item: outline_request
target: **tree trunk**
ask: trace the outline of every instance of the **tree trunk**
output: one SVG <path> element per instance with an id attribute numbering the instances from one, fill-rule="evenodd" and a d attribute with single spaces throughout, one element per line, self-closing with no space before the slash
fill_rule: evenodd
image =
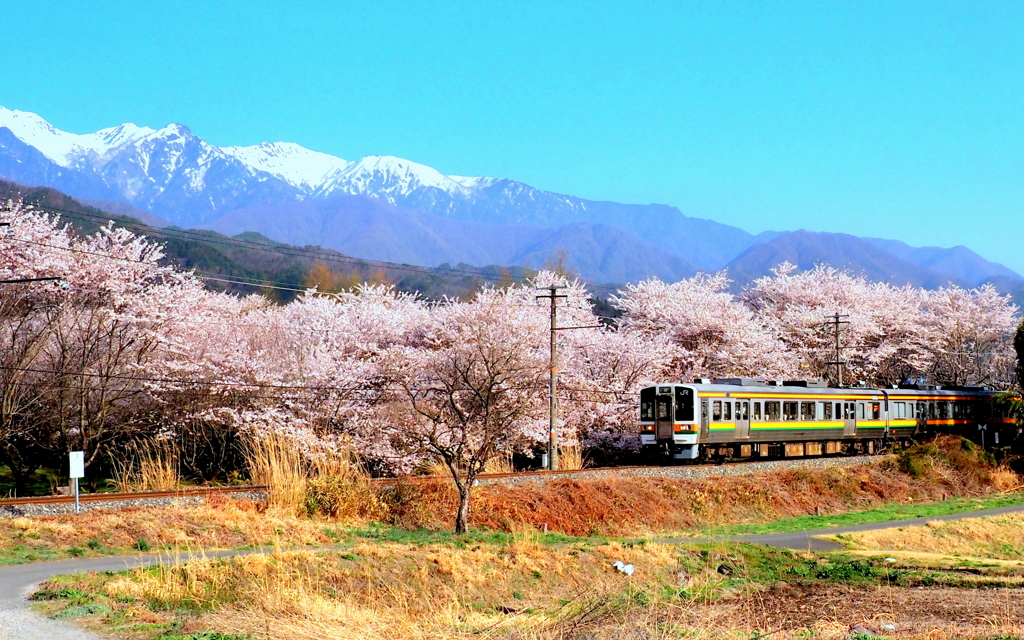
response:
<path id="1" fill-rule="evenodd" d="M 471 479 L 464 483 L 459 483 L 458 487 L 459 495 L 459 504 L 456 517 L 455 526 L 455 533 L 464 533 L 468 531 L 468 522 L 470 495 L 470 491 Z"/>

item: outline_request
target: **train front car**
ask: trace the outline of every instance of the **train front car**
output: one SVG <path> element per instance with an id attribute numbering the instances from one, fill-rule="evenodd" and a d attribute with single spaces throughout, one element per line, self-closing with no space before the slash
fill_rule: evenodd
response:
<path id="1" fill-rule="evenodd" d="M 698 440 L 700 427 L 698 417 L 695 410 L 697 393 L 694 385 L 672 384 L 664 384 L 643 388 L 640 393 L 641 399 L 640 414 L 641 444 L 648 453 L 668 455 L 680 460 L 694 460 L 699 457 L 700 451 Z"/>

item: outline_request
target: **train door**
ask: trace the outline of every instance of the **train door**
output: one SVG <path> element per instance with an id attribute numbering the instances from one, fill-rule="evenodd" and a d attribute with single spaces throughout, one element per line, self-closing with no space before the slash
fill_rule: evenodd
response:
<path id="1" fill-rule="evenodd" d="M 735 437 L 744 439 L 749 438 L 750 426 L 750 402 L 746 400 L 737 400 L 734 407 L 735 413 Z"/>
<path id="2" fill-rule="evenodd" d="M 856 403 L 852 402 L 841 402 L 842 411 L 842 415 L 844 423 L 844 436 L 856 436 L 856 415 L 855 413 Z"/>
<path id="3" fill-rule="evenodd" d="M 673 404 L 671 392 L 671 388 L 668 388 L 668 393 L 660 393 L 656 398 L 655 404 L 656 438 L 659 440 L 672 440 L 674 433 Z M 664 391 L 665 387 L 658 390 Z"/>

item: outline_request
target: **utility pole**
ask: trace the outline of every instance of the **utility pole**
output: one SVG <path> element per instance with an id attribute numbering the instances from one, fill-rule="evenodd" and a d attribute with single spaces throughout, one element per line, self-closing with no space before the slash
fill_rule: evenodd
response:
<path id="1" fill-rule="evenodd" d="M 548 470 L 558 470 L 558 446 L 557 437 L 558 415 L 557 388 L 558 379 L 557 332 L 557 298 L 567 298 L 566 294 L 558 294 L 557 290 L 566 288 L 563 286 L 537 287 L 548 291 L 548 295 L 537 295 L 537 299 L 550 299 L 550 332 L 549 393 L 549 430 L 548 453 Z"/>
<path id="2" fill-rule="evenodd" d="M 850 322 L 842 319 L 850 317 L 848 314 L 841 314 L 835 313 L 826 317 L 825 327 L 833 327 L 835 344 L 834 342 L 835 360 L 825 364 L 836 366 L 837 374 L 837 387 L 843 388 L 843 367 L 846 363 L 841 357 L 841 346 L 840 337 L 843 325 L 849 325 Z"/>

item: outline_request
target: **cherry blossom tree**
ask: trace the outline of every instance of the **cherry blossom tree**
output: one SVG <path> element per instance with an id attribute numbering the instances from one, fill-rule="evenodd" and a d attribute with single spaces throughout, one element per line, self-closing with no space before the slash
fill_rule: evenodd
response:
<path id="1" fill-rule="evenodd" d="M 627 315 L 620 323 L 621 331 L 638 333 L 671 347 L 663 374 L 670 380 L 689 380 L 699 377 L 726 377 L 749 376 L 781 377 L 793 374 L 795 362 L 783 343 L 762 325 L 751 310 L 727 291 L 730 282 L 724 273 L 713 275 L 702 274 L 671 284 L 654 279 L 627 286 L 620 296 L 613 297 L 613 303 Z"/>
<path id="2" fill-rule="evenodd" d="M 992 385 L 1006 386 L 1012 379 L 1015 361 L 1013 339 L 1018 309 L 1010 303 L 1009 297 L 1000 295 L 991 284 L 976 289 L 967 290 L 954 286 L 923 292 L 924 313 L 920 323 L 930 338 L 929 370 L 931 379 L 941 385 Z"/>
<path id="3" fill-rule="evenodd" d="M 471 492 L 476 476 L 483 471 L 490 457 L 539 440 L 546 359 L 538 348 L 539 323 L 533 305 L 521 306 L 522 291 L 484 288 L 469 302 L 450 302 L 434 309 L 422 348 L 399 347 L 392 350 L 389 358 L 392 382 L 401 388 L 402 405 L 383 428 L 396 450 L 412 455 L 430 454 L 447 466 L 460 497 L 455 522 L 455 532 L 467 531 Z"/>
<path id="4" fill-rule="evenodd" d="M 775 269 L 772 275 L 757 279 L 742 295 L 743 302 L 754 311 L 758 319 L 798 362 L 798 370 L 801 377 L 822 378 L 837 384 L 837 368 L 827 363 L 835 361 L 835 334 L 826 319 L 833 314 L 844 315 L 840 339 L 845 383 L 864 381 L 873 384 L 897 383 L 923 369 L 926 359 L 926 337 L 920 325 L 921 291 L 908 287 L 896 287 L 883 283 L 870 283 L 865 279 L 823 264 L 803 273 L 796 273 L 793 265 L 785 263 Z"/>

